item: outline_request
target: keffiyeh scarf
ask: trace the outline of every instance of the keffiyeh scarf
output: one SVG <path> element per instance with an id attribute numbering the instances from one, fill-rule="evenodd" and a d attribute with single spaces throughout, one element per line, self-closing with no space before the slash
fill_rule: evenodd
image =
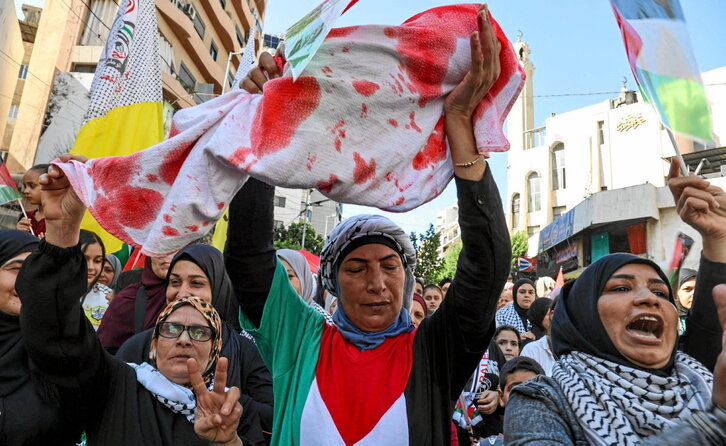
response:
<path id="1" fill-rule="evenodd" d="M 470 34 L 478 29 L 478 4 L 442 6 L 419 14 L 399 26 L 370 25 L 333 29 L 301 76 L 293 83 L 289 65 L 284 65 L 284 76 L 268 81 L 262 94 L 251 94 L 238 89 L 195 107 L 179 111 L 174 117 L 169 139 L 134 155 L 60 164 L 81 200 L 104 228 L 129 244 L 142 247 L 146 255 L 166 254 L 206 234 L 250 175 L 273 185 L 290 188 L 314 188 L 335 201 L 366 205 L 399 212 L 412 209 L 440 195 L 454 175 L 447 145 L 443 115 L 445 98 L 462 80 L 471 66 Z M 474 112 L 473 123 L 478 152 L 485 154 L 509 149 L 501 127 L 523 85 L 525 74 L 509 41 L 497 24 L 492 22 L 501 46 L 501 75 Z"/>
<path id="2" fill-rule="evenodd" d="M 529 326 L 525 327 L 524 323 L 514 307 L 514 303 L 510 303 L 496 312 L 495 317 L 496 326 L 508 325 L 514 327 L 520 334 L 525 333 L 529 330 Z"/>
<path id="3" fill-rule="evenodd" d="M 713 375 L 697 361 L 682 352 L 677 353 L 672 373 L 668 376 L 659 376 L 640 369 L 630 367 L 580 352 L 574 351 L 563 356 L 554 365 L 552 375 L 563 391 L 590 443 L 594 445 L 636 445 L 644 439 L 659 433 L 669 426 L 695 412 L 707 410 L 711 404 Z"/>
<path id="4" fill-rule="evenodd" d="M 173 413 L 179 413 L 185 416 L 190 423 L 195 423 L 196 398 L 192 390 L 175 383 L 169 380 L 158 370 L 148 363 L 145 362 L 141 364 L 128 363 L 128 365 L 135 369 L 137 381 L 153 395 L 160 402 L 170 409 Z M 214 385 L 210 383 L 210 389 Z"/>

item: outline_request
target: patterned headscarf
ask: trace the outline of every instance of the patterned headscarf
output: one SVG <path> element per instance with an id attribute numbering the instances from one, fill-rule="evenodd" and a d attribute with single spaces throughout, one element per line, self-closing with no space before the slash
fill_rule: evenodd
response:
<path id="1" fill-rule="evenodd" d="M 415 277 L 413 273 L 416 263 L 415 252 L 409 236 L 398 226 L 387 218 L 379 215 L 364 214 L 349 218 L 338 225 L 331 231 L 327 238 L 326 244 L 321 254 L 320 271 L 324 288 L 340 298 L 340 293 L 337 275 L 339 266 L 343 259 L 341 255 L 354 242 L 358 243 L 363 238 L 369 237 L 373 238 L 386 239 L 401 257 L 405 272 L 405 280 L 403 294 L 403 307 L 410 310 L 415 284 Z"/>
<path id="2" fill-rule="evenodd" d="M 205 301 L 200 298 L 193 296 L 187 297 L 180 297 L 169 303 L 158 317 L 151 342 L 149 354 L 149 360 L 152 366 L 156 367 L 156 358 L 160 324 L 166 320 L 176 310 L 186 305 L 190 305 L 200 312 L 214 332 L 211 340 L 212 346 L 208 363 L 206 368 L 202 374 L 206 386 L 209 385 L 212 379 L 216 364 L 219 358 L 222 344 L 222 329 L 220 317 L 215 309 Z"/>

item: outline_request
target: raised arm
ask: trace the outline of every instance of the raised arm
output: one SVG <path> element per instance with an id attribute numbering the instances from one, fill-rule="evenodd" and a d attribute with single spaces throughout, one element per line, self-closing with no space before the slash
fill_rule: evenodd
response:
<path id="1" fill-rule="evenodd" d="M 22 301 L 21 324 L 26 349 L 33 361 L 51 382 L 66 388 L 88 390 L 88 384 L 104 373 L 105 354 L 93 329 L 82 311 L 79 298 L 86 292 L 87 283 L 85 258 L 78 244 L 80 224 L 84 209 L 59 168 L 51 167 L 49 174 L 41 176 L 43 200 L 46 205 L 46 237 L 41 243 L 38 251 L 27 258 L 19 274 L 16 287 L 18 294 Z"/>
<path id="2" fill-rule="evenodd" d="M 722 330 L 712 292 L 715 286 L 721 283 L 726 283 L 726 193 L 720 188 L 712 185 L 704 179 L 694 176 L 681 176 L 679 172 L 680 160 L 673 158 L 668 183 L 674 198 L 680 218 L 695 229 L 701 234 L 703 249 L 692 306 L 686 322 L 686 332 L 682 338 L 680 348 L 704 364 L 709 370 L 713 371 L 718 356 L 721 351 Z"/>
<path id="3" fill-rule="evenodd" d="M 230 203 L 228 232 L 224 253 L 226 268 L 242 310 L 255 325 L 259 326 L 263 310 L 270 288 L 276 265 L 275 250 L 273 244 L 273 208 L 274 188 L 254 178 L 250 178 Z"/>
<path id="4" fill-rule="evenodd" d="M 485 7 L 479 17 L 480 31 L 471 37 L 472 64 L 470 70 L 460 85 L 451 92 L 446 101 L 446 131 L 454 166 L 459 205 L 459 221 L 463 247 L 459 258 L 456 275 L 448 292 L 457 314 L 459 328 L 465 333 L 466 348 L 470 351 L 485 350 L 489 342 L 490 332 L 498 297 L 505 282 L 510 266 L 511 246 L 499 192 L 484 158 L 478 152 L 474 135 L 472 120 L 475 110 L 500 74 L 499 58 L 500 44 L 488 20 L 488 12 Z"/>

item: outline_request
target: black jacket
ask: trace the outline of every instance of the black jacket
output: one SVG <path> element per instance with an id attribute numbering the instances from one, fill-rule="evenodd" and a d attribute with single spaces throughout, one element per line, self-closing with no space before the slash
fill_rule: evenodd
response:
<path id="1" fill-rule="evenodd" d="M 60 388 L 74 392 L 82 399 L 77 411 L 82 418 L 90 445 L 207 445 L 194 434 L 193 426 L 183 415 L 173 413 L 137 381 L 134 369 L 105 351 L 81 308 L 79 298 L 85 291 L 87 283 L 85 258 L 79 246 L 62 249 L 42 241 L 37 251 L 27 258 L 19 274 L 16 289 L 22 301 L 21 326 L 28 355 L 43 373 L 47 380 Z M 247 400 L 238 431 L 246 446 L 264 444 L 260 431 L 258 414 Z"/>

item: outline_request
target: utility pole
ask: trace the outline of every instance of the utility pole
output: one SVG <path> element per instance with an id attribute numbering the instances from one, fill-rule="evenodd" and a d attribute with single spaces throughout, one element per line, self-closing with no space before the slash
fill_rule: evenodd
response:
<path id="1" fill-rule="evenodd" d="M 301 244 L 301 249 L 305 249 L 306 232 L 308 219 L 308 210 L 310 206 L 310 200 L 312 189 L 308 189 L 305 194 L 305 200 L 303 203 L 304 207 L 301 214 L 303 215 L 303 230 Z"/>

